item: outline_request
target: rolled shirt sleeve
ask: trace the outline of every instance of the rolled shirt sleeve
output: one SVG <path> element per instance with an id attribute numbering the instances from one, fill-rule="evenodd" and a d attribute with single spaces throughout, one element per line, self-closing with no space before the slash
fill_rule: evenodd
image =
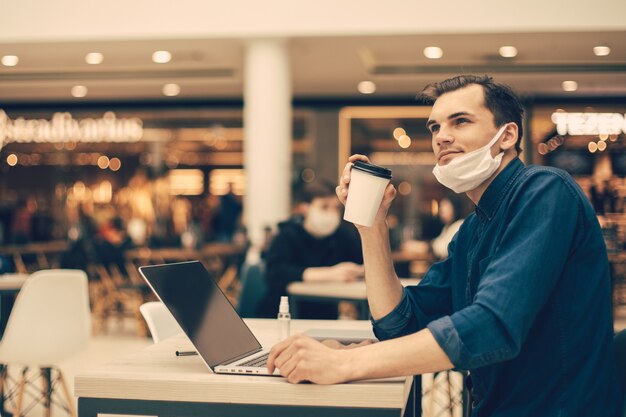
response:
<path id="1" fill-rule="evenodd" d="M 377 320 L 372 320 L 374 332 L 379 340 L 385 340 L 399 337 L 416 332 L 426 327 L 429 322 L 441 317 L 452 313 L 451 288 L 450 284 L 451 270 L 454 255 L 455 239 L 449 245 L 449 257 L 445 260 L 437 263 L 432 266 L 419 284 L 420 285 L 404 288 L 401 300 L 395 308 L 385 316 Z"/>

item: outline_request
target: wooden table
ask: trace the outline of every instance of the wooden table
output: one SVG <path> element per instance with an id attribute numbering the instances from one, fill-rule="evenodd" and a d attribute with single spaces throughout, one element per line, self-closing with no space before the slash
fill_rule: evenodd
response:
<path id="1" fill-rule="evenodd" d="M 359 314 L 359 319 L 364 320 L 369 319 L 369 306 L 367 300 L 366 285 L 364 281 L 358 281 L 356 282 L 319 282 L 315 283 L 301 282 L 294 282 L 288 285 L 287 289 L 290 299 L 290 309 L 293 317 L 298 319 L 298 305 L 300 301 L 338 302 L 343 301 L 350 301 L 358 304 Z M 420 279 L 401 279 L 402 286 L 417 285 Z"/>
<path id="2" fill-rule="evenodd" d="M 59 259 L 63 253 L 67 251 L 68 247 L 68 242 L 63 240 L 61 241 L 53 241 L 36 243 L 32 243 L 21 245 L 14 245 L 0 246 L 0 253 L 9 257 L 13 260 L 17 273 L 26 274 L 35 270 L 55 268 L 58 267 Z M 36 259 L 36 265 L 28 265 L 27 261 L 29 257 Z"/>
<path id="3" fill-rule="evenodd" d="M 89 372 L 75 376 L 75 394 L 78 398 L 78 417 L 96 417 L 97 413 L 170 416 L 272 416 L 346 416 L 415 416 L 415 403 L 411 377 L 323 386 L 312 384 L 289 384 L 284 378 L 241 375 L 218 375 L 211 373 L 198 356 L 176 357 L 175 350 L 192 350 L 191 344 L 183 334 L 166 340 Z M 371 328 L 371 323 L 364 321 L 307 321 L 293 320 L 291 333 L 316 328 L 365 330 Z M 275 320 L 250 319 L 246 321 L 265 348 L 275 343 L 278 332 Z"/>

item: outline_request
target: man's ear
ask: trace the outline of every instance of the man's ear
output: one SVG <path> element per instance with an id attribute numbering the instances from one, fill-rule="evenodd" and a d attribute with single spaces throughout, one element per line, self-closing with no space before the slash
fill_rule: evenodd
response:
<path id="1" fill-rule="evenodd" d="M 298 210 L 302 216 L 307 217 L 309 211 L 310 205 L 310 203 L 307 203 L 303 202 L 299 204 L 299 210 Z"/>
<path id="2" fill-rule="evenodd" d="M 517 124 L 513 122 L 510 122 L 505 129 L 503 135 L 500 145 L 500 147 L 504 152 L 511 148 L 514 148 L 517 142 L 519 132 Z"/>

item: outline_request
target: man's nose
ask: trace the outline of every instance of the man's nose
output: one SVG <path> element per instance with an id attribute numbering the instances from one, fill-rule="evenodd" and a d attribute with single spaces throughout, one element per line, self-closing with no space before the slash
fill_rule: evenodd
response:
<path id="1" fill-rule="evenodd" d="M 437 132 L 435 137 L 435 141 L 438 146 L 442 146 L 444 144 L 448 144 L 453 143 L 454 139 L 449 130 L 442 128 Z"/>

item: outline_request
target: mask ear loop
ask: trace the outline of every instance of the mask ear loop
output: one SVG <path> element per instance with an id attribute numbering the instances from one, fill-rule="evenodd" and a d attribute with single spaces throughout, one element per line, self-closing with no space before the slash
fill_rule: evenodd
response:
<path id="1" fill-rule="evenodd" d="M 500 140 L 505 132 L 507 127 L 509 123 L 504 123 L 506 124 L 502 125 L 488 146 L 489 146 L 490 149 Z M 498 153 L 497 154 L 497 155 L 504 152 L 505 151 L 500 148 Z"/>

